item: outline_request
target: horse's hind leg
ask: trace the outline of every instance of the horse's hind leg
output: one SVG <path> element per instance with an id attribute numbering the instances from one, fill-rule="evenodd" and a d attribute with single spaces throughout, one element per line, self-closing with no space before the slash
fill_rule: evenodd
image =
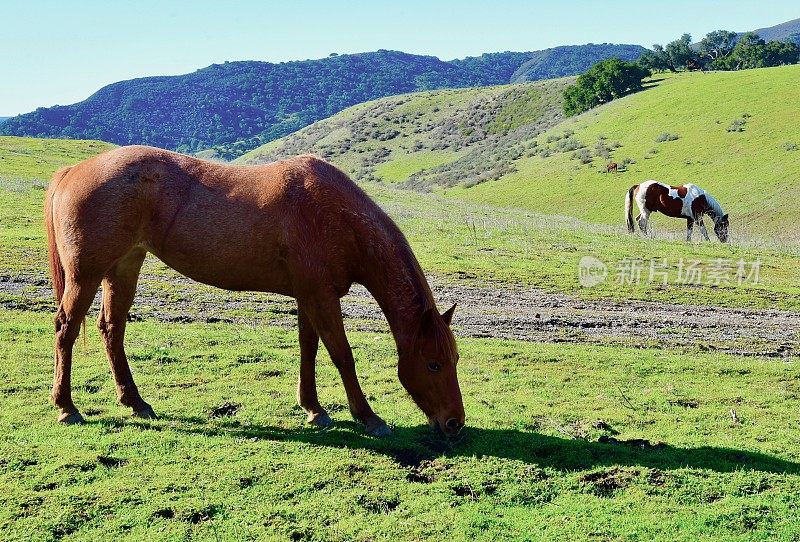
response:
<path id="1" fill-rule="evenodd" d="M 649 214 L 643 211 L 636 219 L 642 233 L 647 235 L 648 231 L 648 226 Z"/>
<path id="2" fill-rule="evenodd" d="M 692 218 L 688 218 L 687 221 L 687 235 L 686 240 L 687 242 L 691 241 L 691 238 L 693 233 L 694 221 Z"/>
<path id="3" fill-rule="evenodd" d="M 308 423 L 324 428 L 333 425 L 333 422 L 318 400 L 315 375 L 315 366 L 319 340 L 319 336 L 300 305 L 298 303 L 298 328 L 301 360 L 297 391 L 298 404 L 308 413 Z"/>
<path id="4" fill-rule="evenodd" d="M 97 291 L 100 279 L 85 279 L 77 280 L 67 272 L 64 293 L 54 321 L 55 329 L 54 379 L 51 397 L 59 412 L 58 421 L 67 424 L 82 423 L 83 418 L 73 402 L 71 394 L 71 372 L 74 343 L 78 336 L 84 319 Z"/>
<path id="5" fill-rule="evenodd" d="M 156 418 L 155 414 L 151 407 L 141 397 L 132 376 L 124 349 L 124 335 L 128 314 L 134 298 L 139 274 L 146 252 L 141 249 L 135 249 L 115 264 L 106 274 L 102 282 L 103 288 L 102 306 L 98 318 L 98 328 L 103 339 L 107 355 L 116 386 L 119 403 L 132 408 L 134 415 L 146 418 Z"/>

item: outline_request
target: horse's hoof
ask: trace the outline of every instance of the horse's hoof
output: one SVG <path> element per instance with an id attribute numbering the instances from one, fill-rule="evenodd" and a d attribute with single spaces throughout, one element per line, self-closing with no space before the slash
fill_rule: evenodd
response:
<path id="1" fill-rule="evenodd" d="M 152 420 L 159 419 L 153 409 L 149 405 L 145 405 L 144 407 L 138 410 L 133 410 L 133 416 L 138 417 L 144 419 L 150 419 Z"/>
<path id="2" fill-rule="evenodd" d="M 60 414 L 58 418 L 58 422 L 62 424 L 67 425 L 83 424 L 85 420 L 79 412 L 75 411 L 76 412 L 67 412 Z"/>
<path id="3" fill-rule="evenodd" d="M 366 434 L 375 437 L 387 437 L 392 435 L 392 431 L 385 422 L 379 419 L 379 423 L 372 427 L 368 425 L 365 429 Z"/>
<path id="4" fill-rule="evenodd" d="M 313 414 L 308 417 L 308 423 L 320 429 L 326 429 L 333 426 L 334 422 L 327 413 L 323 412 L 321 413 Z"/>

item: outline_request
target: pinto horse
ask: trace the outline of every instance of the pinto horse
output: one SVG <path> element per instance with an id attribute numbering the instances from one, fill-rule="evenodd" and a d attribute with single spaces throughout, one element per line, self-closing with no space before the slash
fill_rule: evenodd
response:
<path id="1" fill-rule="evenodd" d="M 297 398 L 312 424 L 323 428 L 333 423 L 318 399 L 315 378 L 315 360 L 320 338 L 341 376 L 352 416 L 364 424 L 366 433 L 379 437 L 392 433 L 384 421 L 373 412 L 362 391 L 343 323 L 340 301 L 354 283 L 363 284 L 375 298 L 386 317 L 397 346 L 399 380 L 434 427 L 451 436 L 464 426 L 464 410 L 456 372 L 459 351 L 449 326 L 456 305 L 440 315 L 421 268 L 400 229 L 354 182 L 331 164 L 309 155 L 265 165 L 244 167 L 218 164 L 151 147 L 133 146 L 114 149 L 56 173 L 46 195 L 45 217 L 54 290 L 59 304 L 55 320 L 55 365 L 52 399 L 59 410 L 58 421 L 70 424 L 84 421 L 72 400 L 70 378 L 73 345 L 100 284 L 103 290 L 98 325 L 116 385 L 118 400 L 140 417 L 155 418 L 154 410 L 143 400 L 133 380 L 123 345 L 126 322 L 143 262 L 148 251 L 186 277 L 228 290 L 273 292 L 297 299 L 300 354 L 300 369 Z"/>
<path id="2" fill-rule="evenodd" d="M 660 212 L 668 216 L 676 218 L 683 218 L 687 220 L 687 241 L 691 240 L 695 223 L 699 226 L 702 234 L 706 241 L 710 240 L 708 233 L 703 222 L 703 216 L 708 214 L 714 222 L 714 231 L 721 243 L 727 242 L 729 229 L 729 218 L 715 198 L 694 184 L 687 184 L 680 186 L 669 186 L 653 180 L 649 180 L 639 185 L 634 185 L 628 190 L 625 201 L 625 216 L 628 230 L 631 234 L 635 230 L 632 212 L 634 199 L 641 213 L 636 219 L 642 232 L 646 233 L 648 229 L 648 221 L 651 213 Z"/>

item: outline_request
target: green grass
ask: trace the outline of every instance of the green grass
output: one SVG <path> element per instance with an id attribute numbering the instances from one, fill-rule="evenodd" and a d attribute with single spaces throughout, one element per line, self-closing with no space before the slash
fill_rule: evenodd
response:
<path id="1" fill-rule="evenodd" d="M 623 197 L 628 186 L 653 178 L 671 184 L 696 183 L 717 197 L 731 216 L 733 231 L 768 234 L 794 240 L 800 239 L 795 199 L 787 196 L 800 188 L 800 152 L 786 150 L 786 143 L 800 143 L 796 127 L 800 121 L 800 88 L 796 83 L 800 73 L 800 65 L 735 72 L 696 73 L 667 76 L 659 75 L 654 87 L 611 103 L 564 122 L 537 138 L 540 147 L 545 146 L 548 137 L 574 131 L 573 137 L 592 149 L 603 135 L 607 144 L 618 142 L 622 146 L 611 152 L 611 158 L 620 164 L 627 157 L 636 161 L 624 174 L 605 174 L 605 160 L 596 156 L 590 165 L 582 165 L 567 153 L 557 153 L 545 158 L 537 156 L 516 160 L 516 172 L 472 188 L 447 190 L 450 196 L 494 205 L 521 207 L 538 212 L 565 214 L 597 223 L 620 224 Z M 728 128 L 735 119 L 745 120 L 742 132 L 728 132 Z M 666 221 L 660 227 L 675 230 L 685 226 L 682 221 Z M 655 142 L 662 133 L 676 134 L 680 137 L 675 141 Z"/>
<path id="2" fill-rule="evenodd" d="M 0 136 L 0 176 L 6 180 L 18 178 L 28 180 L 38 179 L 47 182 L 55 170 L 63 166 L 76 163 L 84 159 L 114 147 L 114 145 L 100 141 L 69 140 L 61 139 L 42 139 L 23 137 Z"/>
<path id="3" fill-rule="evenodd" d="M 459 157 L 459 153 L 455 152 L 441 151 L 429 151 L 404 155 L 390 161 L 379 164 L 376 168 L 376 175 L 382 180 L 395 183 L 404 181 L 409 178 L 412 174 L 428 169 L 434 168 L 451 162 L 455 160 Z"/>
<path id="4" fill-rule="evenodd" d="M 800 390 L 796 358 L 741 357 L 704 353 L 702 344 L 679 350 L 461 339 L 459 372 L 469 427 L 455 442 L 434 437 L 397 380 L 394 342 L 388 334 L 350 334 L 364 389 L 376 411 L 394 427 L 396 435 L 383 441 L 367 437 L 349 418 L 338 374 L 322 351 L 318 365 L 319 396 L 338 426 L 323 433 L 308 429 L 294 399 L 299 353 L 295 331 L 257 325 L 259 314 L 208 303 L 209 286 L 175 283 L 174 274 L 156 261 L 147 262 L 141 286 L 162 293 L 166 303 L 198 303 L 199 317 L 234 311 L 240 323 L 182 324 L 155 321 L 145 307 L 133 308 L 146 319 L 129 324 L 126 344 L 137 384 L 162 418 L 156 421 L 135 420 L 118 404 L 98 335 L 90 324 L 86 347 L 77 341 L 73 380 L 75 399 L 89 421 L 82 427 L 59 427 L 48 399 L 52 370 L 52 300 L 40 292 L 46 264 L 41 213 L 43 183 L 31 181 L 51 175 L 36 160 L 50 161 L 53 169 L 78 158 L 52 146 L 19 159 L 13 179 L 0 168 L 0 277 L 27 285 L 0 298 L 0 389 L 0 540 L 260 540 L 581 540 L 795 540 L 800 530 L 800 426 L 795 422 Z M 401 225 L 426 271 L 446 279 L 542 288 L 584 296 L 736 306 L 800 309 L 800 248 L 744 238 L 731 245 L 642 238 L 567 217 L 503 209 L 401 190 L 378 182 L 364 186 Z M 762 277 L 759 285 L 712 287 L 614 284 L 613 277 L 594 289 L 580 289 L 576 267 L 581 257 L 590 253 L 612 265 L 627 257 L 668 257 L 673 275 L 678 259 L 762 259 Z M 239 406 L 234 417 L 212 417 L 211 411 L 228 402 Z M 255 296 L 237 292 L 231 300 Z"/>
<path id="5" fill-rule="evenodd" d="M 0 310 L 0 396 L 0 531 L 4 540 L 134 540 L 239 539 L 358 540 L 475 539 L 792 540 L 800 528 L 795 511 L 800 504 L 800 433 L 794 420 L 799 392 L 796 367 L 783 361 L 574 345 L 549 345 L 490 340 L 461 340 L 460 373 L 469 427 L 457 442 L 445 442 L 429 434 L 422 417 L 397 383 L 393 342 L 389 336 L 352 334 L 363 384 L 375 408 L 395 427 L 395 436 L 382 441 L 366 437 L 347 418 L 342 388 L 332 364 L 321 355 L 318 378 L 322 403 L 332 411 L 338 428 L 320 433 L 303 427 L 303 414 L 293 403 L 298 351 L 294 332 L 225 325 L 134 323 L 129 326 L 128 348 L 140 389 L 162 417 L 157 421 L 135 421 L 114 400 L 114 390 L 96 332 L 90 331 L 87 350 L 78 345 L 73 379 L 76 399 L 90 420 L 82 427 L 60 427 L 47 400 L 50 382 L 52 325 L 48 314 Z M 241 406 L 234 417 L 212 418 L 208 413 L 227 401 Z"/>
<path id="6" fill-rule="evenodd" d="M 696 183 L 717 197 L 731 216 L 733 235 L 774 237 L 793 242 L 800 240 L 795 199 L 787 196 L 800 188 L 800 151 L 791 150 L 800 144 L 797 128 L 800 121 L 799 65 L 729 72 L 657 74 L 644 91 L 615 101 L 574 118 L 562 121 L 560 91 L 570 80 L 555 80 L 531 84 L 411 94 L 379 100 L 351 108 L 240 158 L 239 163 L 256 162 L 301 152 L 316 152 L 330 159 L 357 179 L 402 182 L 413 175 L 413 187 L 438 190 L 449 197 L 502 207 L 516 207 L 548 215 L 567 215 L 598 224 L 621 224 L 623 197 L 628 187 L 651 178 L 671 184 Z M 573 151 L 559 152 L 556 138 L 568 133 L 586 147 L 592 159 L 588 165 L 573 157 Z M 634 160 L 623 173 L 605 174 L 606 160 L 595 149 L 599 141 L 612 148 L 609 158 L 621 164 L 626 158 Z M 685 228 L 684 221 L 656 219 L 657 228 L 676 233 Z M 440 160 L 441 146 L 460 151 L 456 159 Z M 394 128 L 401 134 L 385 142 L 377 137 Z M 658 142 L 660 134 L 675 134 L 678 140 Z M 735 121 L 744 121 L 741 131 L 727 131 Z M 388 152 L 376 162 L 371 155 L 381 148 Z"/>

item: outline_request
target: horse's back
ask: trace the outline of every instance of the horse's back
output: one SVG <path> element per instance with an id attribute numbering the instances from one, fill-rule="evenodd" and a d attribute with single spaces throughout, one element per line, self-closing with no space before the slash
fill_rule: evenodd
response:
<path id="1" fill-rule="evenodd" d="M 151 147 L 133 146 L 114 149 L 73 166 L 53 191 L 54 218 L 64 231 L 77 233 L 61 240 L 101 267 L 135 247 L 144 248 L 175 269 L 195 280 L 229 289 L 269 290 L 291 295 L 291 273 L 299 267 L 323 269 L 346 288 L 349 268 L 359 259 L 357 253 L 363 240 L 353 219 L 384 226 L 393 223 L 341 170 L 311 154 L 259 166 L 236 166 L 218 164 Z"/>

